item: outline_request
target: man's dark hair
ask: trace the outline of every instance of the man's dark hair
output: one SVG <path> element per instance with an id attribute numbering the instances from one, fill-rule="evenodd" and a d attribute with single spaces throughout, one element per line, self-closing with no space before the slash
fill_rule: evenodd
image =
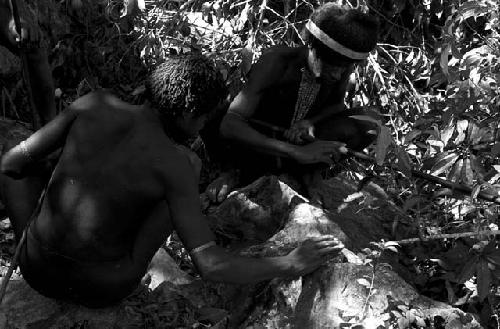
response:
<path id="1" fill-rule="evenodd" d="M 370 52 L 375 48 L 378 37 L 378 29 L 379 25 L 376 17 L 362 12 L 361 10 L 353 9 L 330 2 L 321 6 L 314 11 L 310 18 L 319 28 L 337 42 L 350 49 L 357 52 Z M 316 50 L 319 58 L 330 63 L 351 63 L 356 61 L 340 54 L 328 47 L 319 40 L 305 28 L 304 35 L 306 43 Z"/>
<path id="2" fill-rule="evenodd" d="M 197 116 L 207 113 L 214 109 L 225 97 L 227 92 L 224 82 L 220 73 L 209 59 L 200 54 L 188 54 L 186 55 L 178 55 L 167 58 L 166 61 L 156 67 L 146 81 L 146 94 L 152 104 L 163 116 L 174 117 L 186 113 L 192 113 Z"/>

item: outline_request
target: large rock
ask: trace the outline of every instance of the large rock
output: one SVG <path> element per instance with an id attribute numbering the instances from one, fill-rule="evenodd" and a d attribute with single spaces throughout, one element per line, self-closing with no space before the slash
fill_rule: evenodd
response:
<path id="1" fill-rule="evenodd" d="M 481 328 L 474 318 L 460 310 L 422 296 L 400 276 L 410 277 L 393 254 L 382 257 L 378 261 L 391 263 L 386 267 L 377 267 L 376 271 L 361 262 L 355 252 L 370 246 L 370 241 L 390 240 L 389 228 L 396 214 L 392 207 L 379 200 L 379 208 L 366 209 L 355 203 L 346 204 L 347 196 L 356 192 L 356 185 L 339 178 L 333 179 L 322 186 L 319 192 L 324 194 L 325 209 L 313 205 L 276 177 L 263 177 L 247 187 L 233 193 L 217 210 L 210 213 L 211 224 L 224 240 L 236 239 L 256 242 L 268 236 L 268 240 L 240 249 L 239 240 L 227 243 L 247 256 L 276 256 L 286 254 L 306 238 L 328 234 L 338 237 L 347 247 L 337 259 L 333 259 L 312 274 L 301 279 L 289 281 L 273 280 L 269 283 L 239 288 L 236 302 L 229 306 L 230 328 L 337 328 L 357 322 L 368 328 L 383 328 L 392 323 L 399 323 L 401 329 L 412 325 L 433 325 L 438 322 L 447 328 Z"/>

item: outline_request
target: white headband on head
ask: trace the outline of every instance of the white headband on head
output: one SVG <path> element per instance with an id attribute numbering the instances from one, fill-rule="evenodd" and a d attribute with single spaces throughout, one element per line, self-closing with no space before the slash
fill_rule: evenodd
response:
<path id="1" fill-rule="evenodd" d="M 313 22 L 309 20 L 306 25 L 306 27 L 310 32 L 314 36 L 318 39 L 325 45 L 336 52 L 346 57 L 356 60 L 361 60 L 365 59 L 369 56 L 369 52 L 357 52 L 350 49 L 344 46 L 333 39 L 329 36 L 323 31 Z"/>

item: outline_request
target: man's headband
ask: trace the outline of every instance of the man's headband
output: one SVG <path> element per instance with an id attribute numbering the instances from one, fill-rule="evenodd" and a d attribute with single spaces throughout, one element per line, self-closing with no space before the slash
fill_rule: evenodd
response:
<path id="1" fill-rule="evenodd" d="M 306 25 L 306 27 L 312 35 L 318 39 L 325 45 L 329 48 L 342 55 L 349 58 L 356 60 L 361 60 L 365 59 L 369 56 L 369 52 L 357 52 L 350 49 L 344 46 L 333 39 L 329 36 L 316 25 L 313 21 L 309 20 Z"/>

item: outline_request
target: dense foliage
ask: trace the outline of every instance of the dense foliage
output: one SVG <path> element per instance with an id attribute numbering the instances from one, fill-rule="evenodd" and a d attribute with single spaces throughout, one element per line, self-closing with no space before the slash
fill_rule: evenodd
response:
<path id="1" fill-rule="evenodd" d="M 381 23 L 380 43 L 364 65 L 356 68 L 346 102 L 347 106 L 369 106 L 381 114 L 377 144 L 370 150 L 377 164 L 351 161 L 352 176 L 360 179 L 360 194 L 348 200 L 372 207 L 371 200 L 361 192 L 367 181 L 375 181 L 402 215 L 394 225 L 395 234 L 402 224 L 423 238 L 434 234 L 498 231 L 498 203 L 482 200 L 479 193 L 499 196 L 500 162 L 499 122 L 500 90 L 500 4 L 495 0 L 437 0 L 415 1 L 360 0 L 351 2 L 351 6 L 360 6 L 376 15 Z M 54 0 L 41 2 L 28 1 L 27 15 L 37 18 L 46 35 L 60 108 L 91 89 L 100 87 L 111 88 L 128 101 L 141 102 L 144 78 L 150 65 L 161 61 L 170 54 L 200 50 L 216 62 L 233 95 L 238 91 L 252 64 L 267 47 L 278 44 L 297 45 L 302 43 L 300 31 L 313 8 L 324 2 L 312 0 L 244 0 L 240 1 L 154 0 Z M 456 239 L 436 239 L 397 249 L 407 256 L 407 265 L 413 268 L 416 286 L 432 298 L 441 299 L 475 314 L 486 324 L 496 323 L 497 294 L 500 272 L 500 253 L 495 235 L 477 234 Z M 3 112 L 12 117 L 28 118 L 24 111 L 14 111 L 25 107 L 22 86 L 11 71 L 3 69 L 0 78 Z M 469 195 L 460 194 L 453 188 L 445 187 L 411 176 L 411 169 L 422 171 L 471 188 Z M 381 252 L 393 252 L 398 244 L 379 243 L 366 253 L 374 265 Z M 404 316 L 402 312 L 390 315 L 396 320 Z M 8 65 L 19 65 L 13 58 Z"/>

